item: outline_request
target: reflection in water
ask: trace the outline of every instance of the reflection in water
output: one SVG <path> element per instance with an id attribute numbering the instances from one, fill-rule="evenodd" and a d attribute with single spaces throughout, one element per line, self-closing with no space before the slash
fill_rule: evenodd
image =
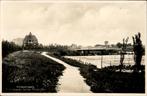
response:
<path id="1" fill-rule="evenodd" d="M 90 89 L 91 88 L 87 85 L 86 84 L 84 81 L 84 79 L 80 74 L 78 69 L 74 67 L 68 66 L 66 66 L 66 70 L 64 71 L 63 75 L 59 80 L 59 84 L 62 84 L 59 86 L 58 87 L 59 92 L 74 92 L 87 93 L 91 92 Z"/>
<path id="2" fill-rule="evenodd" d="M 62 75 L 59 79 L 59 83 L 58 81 L 59 85 L 57 87 L 58 92 L 72 92 L 76 93 L 74 92 L 81 93 L 91 93 L 90 88 L 84 81 L 84 79 L 80 74 L 78 68 L 74 67 L 73 67 L 62 61 L 53 57 L 46 55 L 46 52 L 44 52 L 41 54 L 61 64 L 63 64 L 66 68 L 63 73 L 63 77 Z"/>
<path id="3" fill-rule="evenodd" d="M 97 68 L 101 68 L 101 59 L 102 61 L 102 67 L 111 66 L 115 65 L 119 65 L 120 63 L 119 64 L 120 60 L 120 55 L 105 55 L 101 56 L 66 56 L 64 57 L 69 58 L 84 62 L 85 63 L 90 63 L 97 66 Z M 127 65 L 133 65 L 134 63 L 133 55 L 125 55 L 124 64 Z M 142 62 L 141 64 L 145 65 L 143 64 L 145 64 L 144 61 L 144 57 L 143 55 Z"/>

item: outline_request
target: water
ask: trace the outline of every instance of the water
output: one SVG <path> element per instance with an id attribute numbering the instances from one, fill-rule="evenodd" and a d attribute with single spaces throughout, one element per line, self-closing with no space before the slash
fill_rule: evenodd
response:
<path id="1" fill-rule="evenodd" d="M 68 92 L 72 93 L 70 92 L 79 93 L 91 93 L 90 88 L 84 81 L 84 79 L 80 74 L 78 68 L 71 66 L 64 62 L 56 58 L 50 56 L 45 53 L 47 52 L 44 52 L 41 54 L 59 63 L 64 65 L 66 68 L 63 73 L 63 77 L 62 75 L 59 79 L 59 83 L 58 81 L 59 85 L 57 87 L 58 92 L 61 93 L 65 92 L 70 93 Z"/>
<path id="2" fill-rule="evenodd" d="M 85 63 L 90 63 L 97 66 L 97 68 L 101 68 L 101 63 L 102 65 L 102 67 L 111 66 L 115 65 L 119 65 L 120 63 L 120 55 L 104 55 L 102 56 L 65 56 L 65 58 L 70 58 L 76 60 L 81 61 Z M 133 55 L 125 55 L 124 64 L 125 65 L 133 65 L 134 64 L 134 60 L 133 57 L 134 59 Z M 145 64 L 144 61 L 144 56 L 143 56 L 141 64 L 145 65 L 143 64 Z"/>

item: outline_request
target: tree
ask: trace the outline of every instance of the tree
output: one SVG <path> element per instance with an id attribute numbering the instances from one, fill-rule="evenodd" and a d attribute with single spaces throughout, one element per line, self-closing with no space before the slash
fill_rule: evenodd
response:
<path id="1" fill-rule="evenodd" d="M 115 45 L 119 48 L 122 48 L 123 44 L 119 42 Z"/>
<path id="2" fill-rule="evenodd" d="M 11 53 L 15 51 L 21 50 L 22 48 L 22 47 L 17 45 L 13 42 L 9 42 L 4 40 L 2 42 L 2 58 L 6 57 L 9 53 Z"/>
<path id="3" fill-rule="evenodd" d="M 139 31 L 137 35 L 136 33 L 136 35 L 132 37 L 133 41 L 133 47 L 134 55 L 135 67 L 134 71 L 136 72 L 140 72 L 139 71 L 141 67 L 141 62 L 144 51 L 143 44 L 142 46 L 141 35 Z"/>
<path id="4" fill-rule="evenodd" d="M 122 47 L 120 54 L 120 73 L 122 71 L 123 63 L 125 56 L 126 52 L 126 48 L 127 44 L 129 38 L 128 37 L 125 39 L 123 39 L 123 43 L 121 49 Z"/>

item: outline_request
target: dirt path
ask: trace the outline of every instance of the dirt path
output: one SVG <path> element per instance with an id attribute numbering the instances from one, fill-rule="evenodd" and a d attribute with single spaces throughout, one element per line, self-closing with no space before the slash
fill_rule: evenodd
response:
<path id="1" fill-rule="evenodd" d="M 46 54 L 48 53 L 44 52 L 41 54 L 59 63 L 64 65 L 66 68 L 63 73 L 63 77 L 62 75 L 59 79 L 59 85 L 57 87 L 58 92 L 72 92 L 76 93 L 74 92 L 81 93 L 91 93 L 90 88 L 84 81 L 84 79 L 80 74 L 78 68 L 71 66 L 64 62 L 56 58 L 52 57 Z"/>

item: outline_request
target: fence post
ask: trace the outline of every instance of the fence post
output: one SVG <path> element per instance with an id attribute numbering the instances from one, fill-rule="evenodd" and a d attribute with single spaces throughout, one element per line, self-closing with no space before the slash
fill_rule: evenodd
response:
<path id="1" fill-rule="evenodd" d="M 103 55 L 101 55 L 101 67 L 102 69 L 103 59 Z"/>
<path id="2" fill-rule="evenodd" d="M 111 60 L 110 62 L 110 67 L 111 65 Z"/>

